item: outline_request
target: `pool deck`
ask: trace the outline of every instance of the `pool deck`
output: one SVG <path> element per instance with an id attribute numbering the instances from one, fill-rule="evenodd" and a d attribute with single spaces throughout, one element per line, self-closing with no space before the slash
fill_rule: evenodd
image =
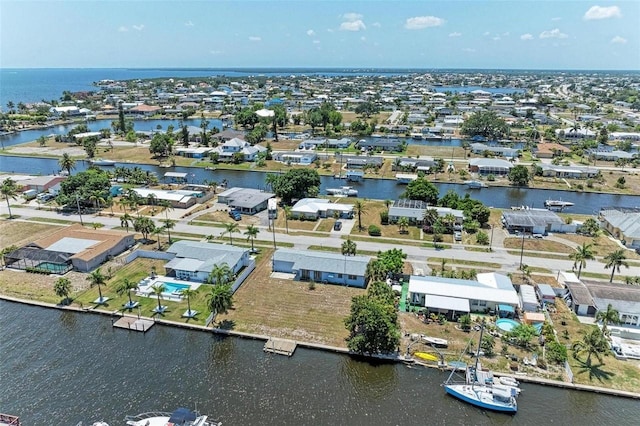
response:
<path id="1" fill-rule="evenodd" d="M 138 287 L 137 295 L 143 297 L 156 297 L 153 293 L 152 287 L 159 283 L 170 283 L 188 286 L 193 290 L 197 290 L 201 285 L 203 283 L 197 282 L 185 281 L 170 277 L 162 276 L 157 276 L 153 278 L 149 277 L 145 278 L 139 282 Z M 169 292 L 163 292 L 161 298 L 172 301 L 182 301 L 182 295 L 178 292 L 167 293 Z"/>

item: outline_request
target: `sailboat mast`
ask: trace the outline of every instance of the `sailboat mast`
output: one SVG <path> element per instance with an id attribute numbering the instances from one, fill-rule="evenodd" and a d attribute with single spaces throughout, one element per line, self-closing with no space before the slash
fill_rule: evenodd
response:
<path id="1" fill-rule="evenodd" d="M 484 321 L 481 326 L 480 334 L 479 339 L 478 346 L 475 355 L 475 364 L 473 372 L 474 376 L 471 381 L 471 385 L 472 389 L 473 389 L 478 377 L 478 370 L 479 358 L 482 340 L 483 336 L 484 328 Z"/>

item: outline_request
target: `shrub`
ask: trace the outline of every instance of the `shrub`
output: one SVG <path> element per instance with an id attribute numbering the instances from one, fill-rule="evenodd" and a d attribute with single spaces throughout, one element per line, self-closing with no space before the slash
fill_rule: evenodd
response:
<path id="1" fill-rule="evenodd" d="M 488 245 L 490 241 L 488 235 L 483 231 L 479 231 L 476 236 L 476 240 L 477 244 L 482 245 Z"/>
<path id="2" fill-rule="evenodd" d="M 564 363 L 567 359 L 567 350 L 566 346 L 555 341 L 551 341 L 546 344 L 546 357 L 549 362 L 553 363 L 560 364 Z"/>
<path id="3" fill-rule="evenodd" d="M 388 223 L 388 212 L 386 211 L 382 211 L 381 213 L 380 211 L 380 216 L 381 224 L 383 225 L 387 225 Z"/>
<path id="4" fill-rule="evenodd" d="M 493 174 L 490 174 L 487 176 L 487 180 L 491 182 L 495 181 L 495 176 Z"/>
<path id="5" fill-rule="evenodd" d="M 371 236 L 381 236 L 381 230 L 378 226 L 371 224 L 368 228 L 368 234 Z"/>

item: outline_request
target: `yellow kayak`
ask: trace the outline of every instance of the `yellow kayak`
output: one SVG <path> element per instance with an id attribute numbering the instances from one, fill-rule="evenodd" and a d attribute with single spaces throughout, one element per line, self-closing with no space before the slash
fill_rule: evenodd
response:
<path id="1" fill-rule="evenodd" d="M 415 352 L 413 355 L 417 358 L 428 361 L 438 361 L 439 357 L 433 354 L 424 352 Z"/>

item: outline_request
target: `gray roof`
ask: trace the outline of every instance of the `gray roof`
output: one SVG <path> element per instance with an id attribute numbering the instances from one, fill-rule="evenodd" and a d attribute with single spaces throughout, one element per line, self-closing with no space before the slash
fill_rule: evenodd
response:
<path id="1" fill-rule="evenodd" d="M 166 264 L 165 266 L 171 269 L 181 269 L 178 267 L 183 266 L 189 270 L 194 271 L 209 272 L 213 269 L 214 265 L 225 263 L 232 269 L 241 261 L 247 249 L 233 246 L 211 243 L 191 241 L 178 241 L 170 246 L 167 252 L 175 254 L 176 257 Z M 182 259 L 192 259 L 188 263 Z M 195 261 L 202 262 L 198 265 Z"/>
<path id="2" fill-rule="evenodd" d="M 44 249 L 51 251 L 76 254 L 81 252 L 101 242 L 102 241 L 97 240 L 83 239 L 67 237 L 62 238 Z"/>
<path id="3" fill-rule="evenodd" d="M 514 166 L 508 161 L 500 159 L 484 158 L 475 158 L 468 161 L 471 166 L 476 166 L 480 168 L 488 167 L 495 168 L 501 168 L 510 169 Z"/>
<path id="4" fill-rule="evenodd" d="M 520 210 L 503 211 L 503 216 L 506 222 L 507 226 L 514 227 L 519 227 L 546 226 L 553 223 L 564 224 L 564 221 L 554 212 L 544 209 L 524 209 Z"/>
<path id="5" fill-rule="evenodd" d="M 344 256 L 340 254 L 328 252 L 288 249 L 277 249 L 274 255 L 274 261 L 293 262 L 293 270 L 303 270 L 319 271 L 331 273 L 364 276 L 366 271 L 367 266 L 371 258 L 370 256 Z"/>
<path id="6" fill-rule="evenodd" d="M 565 284 L 568 288 L 571 294 L 574 304 L 579 305 L 594 306 L 595 308 L 595 303 L 588 288 L 582 283 L 578 283 L 566 282 Z"/>
<path id="7" fill-rule="evenodd" d="M 237 207 L 248 208 L 252 208 L 271 198 L 275 197 L 275 193 L 266 192 L 261 190 L 249 188 L 238 188 L 234 187 L 227 190 L 218 195 L 227 198 L 227 204 Z"/>
<path id="8" fill-rule="evenodd" d="M 640 212 L 626 209 L 610 209 L 606 210 L 602 210 L 601 214 L 605 221 L 609 223 L 612 227 L 617 228 L 623 233 L 626 238 L 634 238 L 632 239 L 640 238 Z"/>
<path id="9" fill-rule="evenodd" d="M 636 286 L 622 285 L 618 284 L 594 282 L 592 281 L 584 281 L 585 284 L 592 296 L 598 310 L 606 310 L 609 303 L 621 313 L 636 314 L 640 314 L 640 288 Z"/>

